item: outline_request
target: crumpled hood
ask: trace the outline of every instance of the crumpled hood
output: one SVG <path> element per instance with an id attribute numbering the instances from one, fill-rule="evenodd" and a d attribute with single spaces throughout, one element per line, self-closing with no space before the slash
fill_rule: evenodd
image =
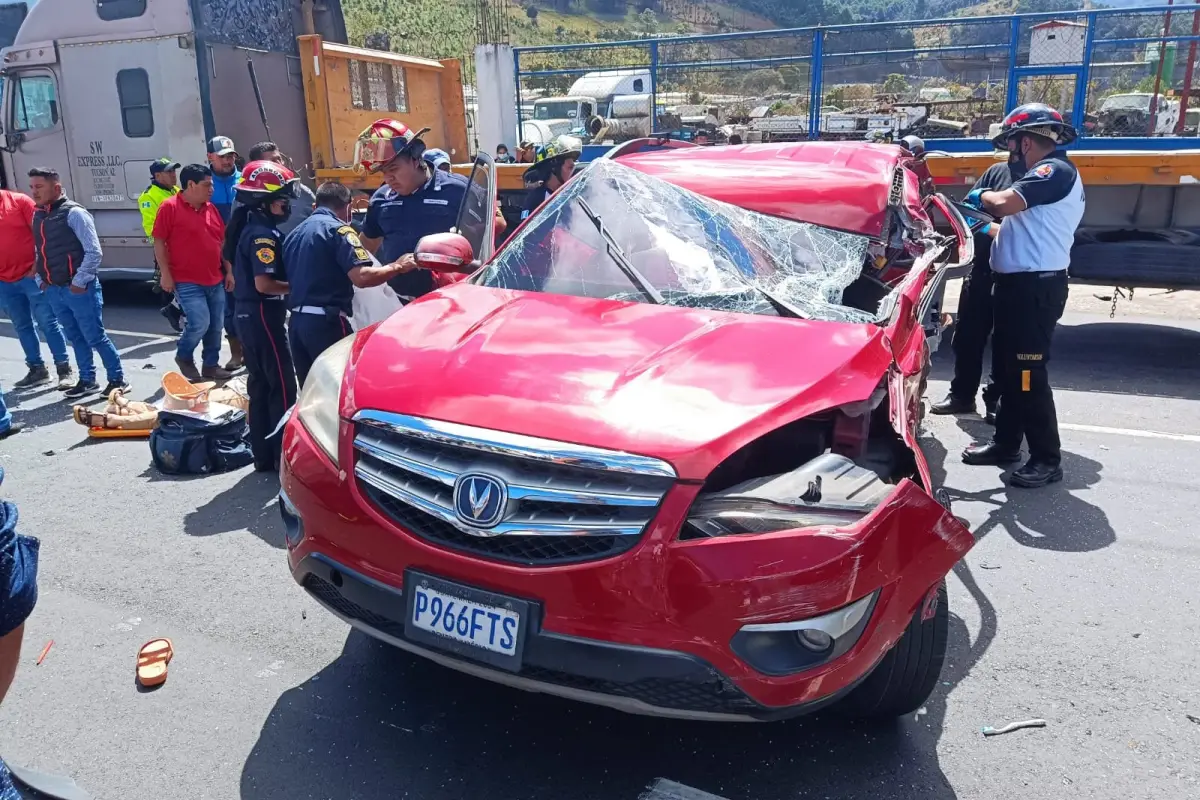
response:
<path id="1" fill-rule="evenodd" d="M 352 365 L 344 411 L 377 409 L 657 457 L 672 462 L 681 478 L 700 480 L 735 449 L 784 423 L 830 407 L 867 398 L 892 362 L 881 329 L 873 325 L 810 321 L 503 290 L 462 284 L 426 296 L 390 317 L 375 330 Z"/>

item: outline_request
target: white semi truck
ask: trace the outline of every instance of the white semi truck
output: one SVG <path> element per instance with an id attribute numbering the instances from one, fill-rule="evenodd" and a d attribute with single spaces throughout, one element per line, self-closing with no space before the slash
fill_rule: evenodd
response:
<path id="1" fill-rule="evenodd" d="M 304 93 L 297 50 L 297 33 L 316 32 L 333 41 L 346 41 L 340 0 L 323 0 L 320 7 L 280 0 L 42 0 L 31 6 L 11 46 L 0 52 L 3 103 L 0 112 L 1 179 L 9 188 L 26 189 L 29 168 L 43 166 L 58 168 L 67 194 L 93 211 L 104 252 L 104 274 L 117 277 L 147 277 L 153 268 L 153 251 L 142 230 L 137 198 L 149 182 L 149 164 L 164 155 L 183 163 L 206 161 L 205 139 L 218 134 L 232 137 L 243 153 L 257 141 L 272 139 L 304 165 L 310 152 Z"/>
<path id="2" fill-rule="evenodd" d="M 651 110 L 652 78 L 650 71 L 645 69 L 614 69 L 587 73 L 575 81 L 566 96 L 541 98 L 534 101 L 532 119 L 537 125 L 523 125 L 523 139 L 537 143 L 540 138 L 571 134 L 585 138 L 609 138 L 619 141 L 650 135 L 653 126 Z"/>

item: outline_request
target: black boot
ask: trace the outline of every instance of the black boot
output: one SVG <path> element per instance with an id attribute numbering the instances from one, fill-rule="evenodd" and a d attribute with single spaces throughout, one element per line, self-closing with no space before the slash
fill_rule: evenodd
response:
<path id="1" fill-rule="evenodd" d="M 985 422 L 990 425 L 995 425 L 999 406 L 999 400 L 989 400 L 986 396 L 984 400 L 985 406 Z"/>
<path id="2" fill-rule="evenodd" d="M 1012 473 L 1008 481 L 1011 486 L 1025 488 L 1039 488 L 1062 480 L 1064 476 L 1063 469 L 1059 466 L 1036 462 L 1032 460 Z"/>
<path id="3" fill-rule="evenodd" d="M 962 461 L 969 465 L 1005 465 L 1018 462 L 1021 458 L 1020 450 L 1003 447 L 993 441 L 980 445 L 973 445 L 965 449 L 962 454 Z"/>
<path id="4" fill-rule="evenodd" d="M 938 403 L 933 404 L 930 408 L 930 412 L 936 415 L 950 415 L 974 413 L 977 409 L 973 399 L 967 400 L 957 397 L 952 394 L 948 394 L 944 400 Z"/>
<path id="5" fill-rule="evenodd" d="M 46 383 L 50 381 L 50 374 L 47 368 L 43 365 L 30 368 L 27 375 L 13 384 L 13 388 L 20 389 L 31 388 Z"/>

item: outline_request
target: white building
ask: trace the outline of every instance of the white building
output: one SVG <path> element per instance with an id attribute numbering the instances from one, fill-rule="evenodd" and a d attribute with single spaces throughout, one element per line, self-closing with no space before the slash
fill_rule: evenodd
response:
<path id="1" fill-rule="evenodd" d="M 1031 26 L 1031 39 L 1028 64 L 1032 66 L 1037 65 L 1070 65 L 1082 63 L 1084 55 L 1087 27 L 1084 23 L 1054 20 Z"/>

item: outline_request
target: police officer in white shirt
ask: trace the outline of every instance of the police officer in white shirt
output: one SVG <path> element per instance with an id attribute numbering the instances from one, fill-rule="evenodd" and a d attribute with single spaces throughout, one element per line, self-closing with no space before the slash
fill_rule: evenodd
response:
<path id="1" fill-rule="evenodd" d="M 1010 188 L 1002 191 L 976 190 L 964 202 L 1002 220 L 987 227 L 992 236 L 991 265 L 994 275 L 994 321 L 993 347 L 997 349 L 1001 391 L 994 438 L 986 444 L 971 446 L 962 455 L 967 464 L 1003 465 L 1018 462 L 1023 438 L 1029 443 L 1030 459 L 1009 477 L 1010 485 L 1034 489 L 1062 479 L 1060 438 L 1052 392 L 1047 373 L 1053 331 L 1064 310 L 1068 294 L 1067 271 L 1075 232 L 1083 216 L 1085 204 L 1083 184 L 1076 168 L 1059 148 L 1073 142 L 1077 134 L 1057 110 L 1036 102 L 1015 108 L 1003 121 L 1001 132 L 993 141 L 998 149 L 1007 150 L 1028 169 Z"/>

